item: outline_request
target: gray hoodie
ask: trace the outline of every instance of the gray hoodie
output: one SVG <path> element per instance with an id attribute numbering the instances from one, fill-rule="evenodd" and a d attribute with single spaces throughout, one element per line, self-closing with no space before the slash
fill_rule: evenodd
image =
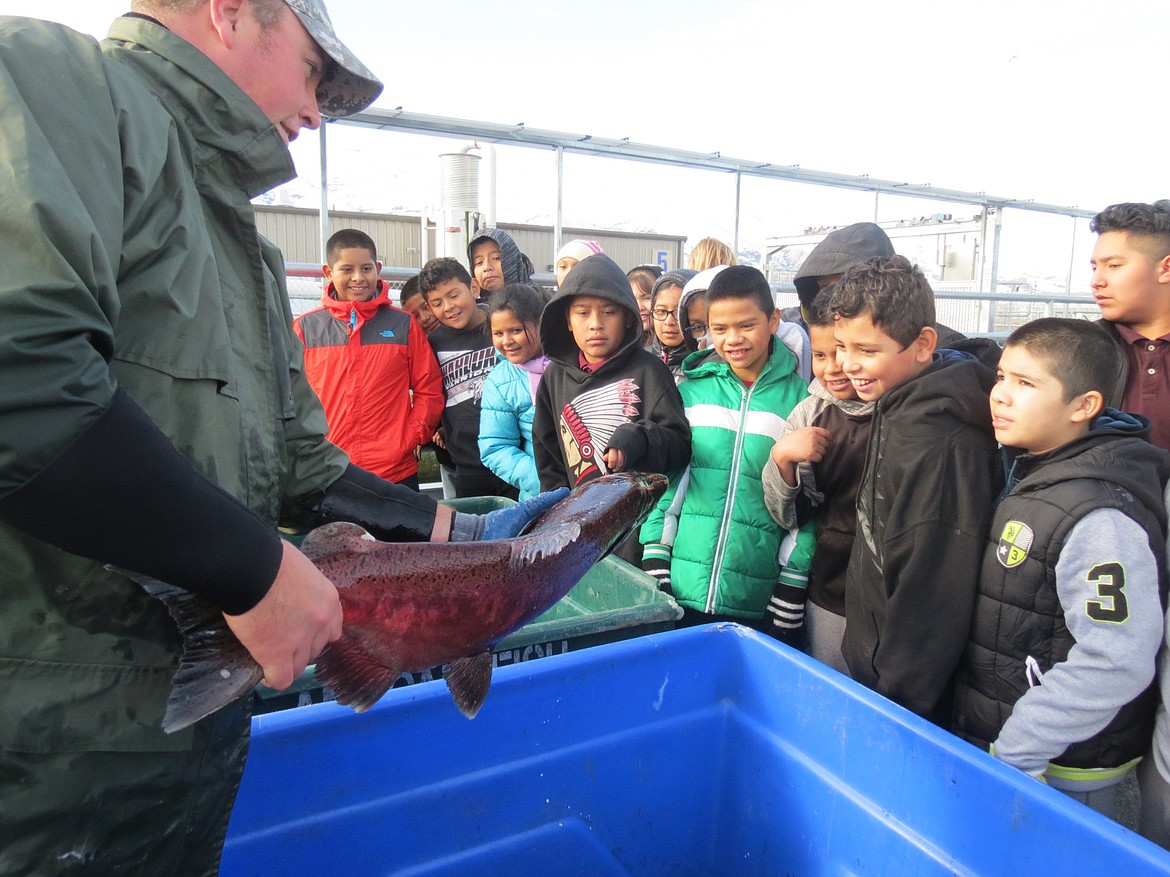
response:
<path id="1" fill-rule="evenodd" d="M 476 246 L 486 240 L 493 240 L 500 249 L 505 284 L 512 283 L 531 283 L 532 262 L 519 249 L 513 238 L 504 230 L 493 227 L 486 227 L 480 231 L 468 246 L 468 263 L 474 275 L 474 258 L 473 253 Z"/>

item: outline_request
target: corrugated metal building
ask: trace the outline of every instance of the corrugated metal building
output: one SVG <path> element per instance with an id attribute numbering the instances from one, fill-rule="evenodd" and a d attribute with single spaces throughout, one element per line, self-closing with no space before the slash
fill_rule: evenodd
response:
<path id="1" fill-rule="evenodd" d="M 598 241 L 607 254 L 619 265 L 627 270 L 641 264 L 659 264 L 666 270 L 683 267 L 683 252 L 686 236 L 662 235 L 563 227 L 562 240 L 566 242 L 576 238 Z M 513 236 L 521 250 L 530 257 L 538 273 L 552 273 L 554 269 L 553 229 L 546 226 L 499 223 L 500 227 Z"/>
<path id="2" fill-rule="evenodd" d="M 435 231 L 433 225 L 427 232 L 427 247 L 422 244 L 422 222 L 418 216 L 332 211 L 330 217 L 331 229 L 356 228 L 372 236 L 378 248 L 380 260 L 388 267 L 420 268 L 427 254 L 435 255 Z M 640 264 L 659 264 L 668 269 L 682 267 L 685 236 L 647 234 L 564 227 L 561 232 L 563 241 L 579 238 L 598 240 L 606 252 L 622 267 L 628 269 Z M 280 247 L 287 262 L 319 264 L 321 260 L 319 215 L 316 210 L 284 206 L 256 206 L 257 224 L 261 233 Z M 500 227 L 513 236 L 521 250 L 530 257 L 538 273 L 552 273 L 555 253 L 553 243 L 554 230 L 547 226 L 499 223 Z"/>
<path id="3" fill-rule="evenodd" d="M 421 268 L 422 242 L 422 227 L 419 217 L 371 213 L 330 211 L 331 229 L 356 228 L 371 236 L 378 248 L 379 259 L 387 266 L 414 268 Z M 280 247 L 287 262 L 300 262 L 320 265 L 322 261 L 320 224 L 318 210 L 283 206 L 257 206 L 255 210 L 259 232 Z M 433 253 L 433 228 L 430 235 Z"/>

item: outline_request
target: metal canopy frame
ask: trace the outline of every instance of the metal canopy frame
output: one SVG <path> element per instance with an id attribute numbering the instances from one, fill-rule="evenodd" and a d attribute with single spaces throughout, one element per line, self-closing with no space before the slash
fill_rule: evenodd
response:
<path id="1" fill-rule="evenodd" d="M 386 110 L 375 108 L 332 122 L 382 130 L 392 130 L 467 139 L 497 144 L 557 149 L 572 152 L 796 182 L 990 207 L 1009 208 L 1089 218 L 1098 211 L 959 190 L 874 178 L 867 175 L 850 175 L 725 156 L 719 152 L 703 153 L 632 142 L 628 138 L 616 139 L 531 128 L 521 123 L 509 125 L 406 112 L 401 109 Z"/>
<path id="2" fill-rule="evenodd" d="M 983 209 L 984 242 L 990 232 L 991 247 L 984 246 L 984 259 L 990 254 L 990 271 L 983 270 L 984 281 L 990 281 L 992 292 L 996 287 L 1003 209 L 1013 209 L 1072 217 L 1075 248 L 1076 218 L 1092 218 L 1097 211 L 1042 202 L 877 178 L 866 175 L 850 175 L 725 156 L 720 152 L 702 153 L 617 139 L 532 128 L 521 122 L 509 125 L 403 111 L 400 107 L 393 109 L 373 108 L 329 123 L 476 141 L 480 143 L 556 150 L 557 202 L 553 246 L 560 248 L 563 223 L 563 156 L 567 152 L 733 174 L 736 178 L 734 250 L 739 248 L 739 214 L 742 176 L 748 176 L 875 193 L 875 219 L 878 199 L 882 193 L 959 204 L 977 205 Z M 327 183 L 325 150 L 326 130 L 324 125 L 321 130 L 322 247 L 327 230 Z M 1072 277 L 1072 256 L 1070 252 L 1069 285 Z"/>

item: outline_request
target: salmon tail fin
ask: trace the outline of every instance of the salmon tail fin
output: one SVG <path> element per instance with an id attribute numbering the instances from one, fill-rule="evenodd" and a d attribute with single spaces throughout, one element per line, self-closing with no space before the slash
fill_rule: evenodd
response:
<path id="1" fill-rule="evenodd" d="M 334 691 L 337 702 L 350 707 L 359 712 L 364 712 L 376 703 L 393 685 L 402 671 L 377 662 L 359 648 L 344 638 L 328 645 L 317 660 L 314 672 L 317 680 Z"/>
<path id="2" fill-rule="evenodd" d="M 183 649 L 178 669 L 173 679 L 162 726 L 165 733 L 173 733 L 189 726 L 246 695 L 250 695 L 263 676 L 262 669 L 229 628 L 221 612 L 210 602 L 183 589 L 128 571 L 109 567 L 139 583 L 147 593 L 163 602 L 177 625 L 183 641 Z"/>
<path id="3" fill-rule="evenodd" d="M 455 659 L 444 671 L 444 677 L 453 700 L 460 712 L 469 719 L 474 718 L 484 703 L 491 682 L 492 672 L 492 655 L 490 651 L 485 651 L 479 654 Z"/>

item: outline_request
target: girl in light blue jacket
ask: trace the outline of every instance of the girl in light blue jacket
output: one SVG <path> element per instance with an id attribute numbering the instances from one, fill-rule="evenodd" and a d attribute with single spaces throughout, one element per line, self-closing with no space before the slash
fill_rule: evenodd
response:
<path id="1" fill-rule="evenodd" d="M 516 283 L 504 286 L 492 296 L 490 314 L 491 337 L 499 360 L 484 382 L 481 409 L 479 448 L 484 465 L 501 479 L 519 488 L 521 501 L 540 492 L 540 484 L 532 448 L 532 426 L 536 391 L 548 361 L 542 351 L 538 328 L 545 301 L 541 293 L 529 285 Z"/>

